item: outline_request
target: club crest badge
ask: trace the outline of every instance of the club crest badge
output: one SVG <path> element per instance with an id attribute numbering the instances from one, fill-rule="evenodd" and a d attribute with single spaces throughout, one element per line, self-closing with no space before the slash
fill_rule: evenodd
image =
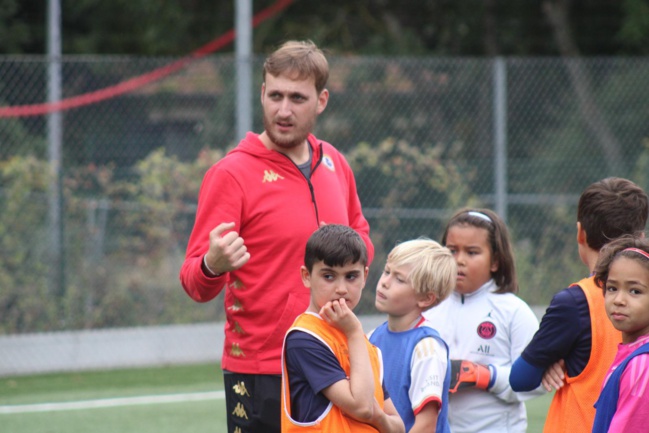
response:
<path id="1" fill-rule="evenodd" d="M 489 321 L 484 321 L 478 325 L 477 329 L 477 333 L 481 338 L 485 339 L 489 339 L 493 338 L 496 334 L 497 330 L 495 324 Z"/>
<path id="2" fill-rule="evenodd" d="M 332 159 L 329 155 L 325 154 L 323 155 L 322 164 L 326 167 L 331 171 L 335 171 L 335 166 Z"/>

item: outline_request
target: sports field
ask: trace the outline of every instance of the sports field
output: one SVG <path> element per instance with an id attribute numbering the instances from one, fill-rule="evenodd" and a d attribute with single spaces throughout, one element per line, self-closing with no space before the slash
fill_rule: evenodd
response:
<path id="1" fill-rule="evenodd" d="M 57 374 L 0 378 L 0 430 L 4 433 L 140 433 L 217 433 L 226 432 L 225 409 L 221 371 L 215 364 L 204 365 Z M 550 394 L 528 402 L 529 433 L 540 433 L 550 399 Z"/>

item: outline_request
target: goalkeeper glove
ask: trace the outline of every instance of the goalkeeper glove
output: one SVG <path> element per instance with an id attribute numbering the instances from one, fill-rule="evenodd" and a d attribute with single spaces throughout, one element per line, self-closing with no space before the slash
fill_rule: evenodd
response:
<path id="1" fill-rule="evenodd" d="M 451 360 L 451 378 L 449 390 L 450 393 L 455 393 L 459 389 L 473 386 L 480 389 L 487 390 L 491 377 L 491 373 L 489 367 L 484 365 L 464 360 Z"/>

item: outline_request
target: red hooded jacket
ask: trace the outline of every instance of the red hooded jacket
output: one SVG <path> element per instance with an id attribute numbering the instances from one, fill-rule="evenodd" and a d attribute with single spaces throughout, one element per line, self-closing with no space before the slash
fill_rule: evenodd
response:
<path id="1" fill-rule="evenodd" d="M 248 133 L 239 145 L 207 171 L 200 189 L 195 224 L 189 240 L 185 260 L 179 273 L 182 286 L 191 298 L 203 303 L 214 298 L 225 288 L 226 322 L 222 369 L 238 373 L 261 374 L 281 374 L 281 352 L 284 335 L 297 316 L 307 309 L 310 298 L 309 290 L 302 283 L 299 268 L 303 265 L 306 241 L 322 222 L 349 225 L 359 233 L 367 245 L 369 261 L 373 258 L 374 249 L 369 236 L 369 225 L 362 213 L 353 173 L 344 157 L 330 144 L 309 135 L 308 141 L 313 151 L 311 179 L 307 179 L 293 161 L 279 152 L 268 150 L 254 133 Z M 223 222 L 235 222 L 235 230 L 242 237 L 251 259 L 239 269 L 214 278 L 206 277 L 201 268 L 203 257 L 208 252 L 210 231 Z"/>

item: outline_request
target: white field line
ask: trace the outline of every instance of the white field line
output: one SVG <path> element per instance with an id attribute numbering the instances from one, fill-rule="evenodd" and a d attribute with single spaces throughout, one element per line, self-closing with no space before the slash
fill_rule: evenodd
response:
<path id="1" fill-rule="evenodd" d="M 30 413 L 37 412 L 46 412 L 87 409 L 105 408 L 125 406 L 184 402 L 223 399 L 225 398 L 224 391 L 214 391 L 212 392 L 186 393 L 180 394 L 154 395 L 131 397 L 103 399 L 79 401 L 54 403 L 49 403 L 18 405 L 8 405 L 0 406 L 0 414 Z"/>

